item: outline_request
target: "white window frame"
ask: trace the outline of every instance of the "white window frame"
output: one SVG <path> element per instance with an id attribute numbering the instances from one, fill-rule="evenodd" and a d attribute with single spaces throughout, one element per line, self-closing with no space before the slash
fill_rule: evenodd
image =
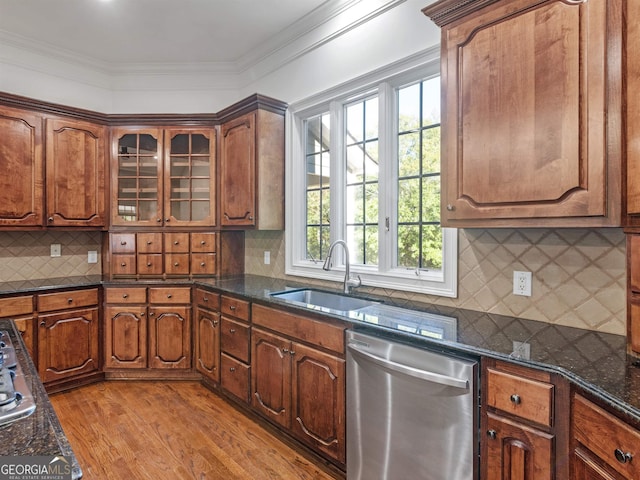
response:
<path id="1" fill-rule="evenodd" d="M 332 205 L 344 205 L 343 134 L 343 115 L 334 114 L 346 103 L 378 92 L 380 121 L 379 144 L 379 158 L 397 157 L 397 125 L 382 119 L 391 115 L 386 112 L 397 112 L 395 89 L 439 74 L 439 53 L 437 49 L 432 49 L 365 75 L 290 106 L 287 113 L 286 172 L 286 224 L 285 237 L 286 247 L 285 274 L 290 275 L 342 282 L 344 278 L 344 269 L 341 257 L 336 258 L 331 271 L 324 271 L 320 259 L 312 260 L 306 259 L 306 204 L 305 191 L 306 179 L 304 139 L 304 120 L 327 111 L 331 112 L 331 152 L 332 164 L 330 180 Z M 402 290 L 447 297 L 457 297 L 457 229 L 443 228 L 443 267 L 441 271 L 413 270 L 399 268 L 391 269 L 397 253 L 392 251 L 393 242 L 380 241 L 379 266 L 351 265 L 351 273 L 360 275 L 364 286 Z M 379 176 L 396 180 L 379 184 L 379 222 L 381 235 L 394 234 L 397 226 L 393 225 L 388 233 L 384 228 L 386 216 L 394 224 L 396 219 L 397 169 L 393 162 L 380 162 Z M 339 238 L 345 239 L 344 209 L 332 208 L 330 213 L 331 233 L 331 243 Z"/>

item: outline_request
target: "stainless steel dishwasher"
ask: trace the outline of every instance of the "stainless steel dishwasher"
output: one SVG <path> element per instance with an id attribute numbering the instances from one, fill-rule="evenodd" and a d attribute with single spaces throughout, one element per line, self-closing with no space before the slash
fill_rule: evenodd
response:
<path id="1" fill-rule="evenodd" d="M 446 355 L 354 331 L 347 331 L 347 480 L 354 480 L 420 480 L 471 480 L 477 478 L 478 466 L 478 363 L 474 360 Z"/>

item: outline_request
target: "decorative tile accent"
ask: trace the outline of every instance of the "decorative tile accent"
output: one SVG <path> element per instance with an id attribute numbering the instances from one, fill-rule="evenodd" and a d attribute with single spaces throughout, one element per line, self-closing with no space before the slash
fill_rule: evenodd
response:
<path id="1" fill-rule="evenodd" d="M 72 276 L 101 275 L 101 264 L 88 264 L 87 259 L 87 251 L 96 250 L 100 259 L 101 245 L 101 233 L 84 231 L 76 232 L 35 232 L 0 232 L 0 282 L 31 280 Z M 61 244 L 61 257 L 50 257 L 50 246 L 53 242 Z"/>
<path id="2" fill-rule="evenodd" d="M 493 313 L 621 335 L 626 335 L 626 254 L 625 235 L 621 229 L 471 229 L 459 230 L 458 298 L 452 299 L 403 291 L 375 288 L 360 288 L 361 292 Z M 285 279 L 284 232 L 246 232 L 246 273 Z M 531 298 L 512 295 L 512 276 L 514 270 L 532 271 L 533 282 Z M 271 251 L 271 265 L 265 266 L 262 261 L 265 249 Z M 336 287 L 335 283 L 304 279 L 311 284 Z"/>

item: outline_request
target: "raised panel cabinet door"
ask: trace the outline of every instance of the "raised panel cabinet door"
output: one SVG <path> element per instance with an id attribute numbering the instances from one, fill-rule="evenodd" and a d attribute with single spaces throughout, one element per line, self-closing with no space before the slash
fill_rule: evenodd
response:
<path id="1" fill-rule="evenodd" d="M 162 161 L 162 130 L 151 128 L 122 128 L 112 130 L 111 175 L 111 224 L 129 226 L 163 226 L 162 177 L 163 166 Z"/>
<path id="2" fill-rule="evenodd" d="M 579 448 L 574 451 L 573 464 L 573 480 L 628 480 L 614 473 L 611 473 L 591 458 L 590 454 Z"/>
<path id="3" fill-rule="evenodd" d="M 165 226 L 183 227 L 188 226 L 214 226 L 216 215 L 215 201 L 216 195 L 215 183 L 216 173 L 216 134 L 214 129 L 195 130 L 191 129 L 165 129 L 164 181 L 164 220 Z"/>
<path id="4" fill-rule="evenodd" d="M 46 122 L 46 160 L 47 226 L 88 226 L 97 227 L 105 225 L 106 200 L 105 183 L 106 164 L 105 155 L 107 132 L 106 127 L 85 122 L 49 118 Z"/>
<path id="5" fill-rule="evenodd" d="M 489 480 L 551 480 L 555 478 L 554 471 L 554 436 L 511 420 L 488 413 L 487 430 L 482 440 L 486 446 L 486 456 L 481 459 L 482 478 Z"/>
<path id="6" fill-rule="evenodd" d="M 323 452 L 341 463 L 345 462 L 346 457 L 345 440 L 345 413 L 346 407 L 345 384 L 345 360 L 300 344 L 294 343 L 290 352 L 293 359 L 292 382 L 292 417 L 292 430 L 302 441 Z"/>
<path id="7" fill-rule="evenodd" d="M 2 135 L 0 141 L 0 160 L 3 170 L 0 180 L 0 226 L 42 226 L 44 221 L 44 171 L 42 118 L 36 115 L 16 109 L 5 107 L 0 107 L 0 131 Z"/>
<path id="8" fill-rule="evenodd" d="M 220 202 L 221 217 L 220 222 L 222 226 L 255 226 L 255 207 L 256 197 L 255 182 L 256 170 L 255 166 L 256 158 L 256 113 L 250 113 L 221 125 L 221 129 Z"/>
<path id="9" fill-rule="evenodd" d="M 580 225 L 577 218 L 572 225 L 560 219 L 576 217 L 585 225 L 620 225 L 619 188 L 619 155 L 612 150 L 616 137 L 608 138 L 607 117 L 615 118 L 616 112 L 607 102 L 614 97 L 608 94 L 608 62 L 616 59 L 608 54 L 608 1 L 592 0 L 581 2 L 516 0 L 498 3 L 467 19 L 455 22 L 443 30 L 443 94 L 448 99 L 443 114 L 442 180 L 442 226 L 502 225 L 517 226 L 519 220 L 544 219 L 543 224 L 563 226 Z M 609 163 L 617 166 L 618 174 L 614 175 L 607 169 Z M 609 193 L 619 196 L 617 202 L 607 201 Z M 477 220 L 491 220 L 495 223 L 482 223 Z"/>
<path id="10" fill-rule="evenodd" d="M 147 318 L 145 305 L 138 306 L 106 306 L 105 311 L 105 368 L 143 368 L 147 366 Z"/>
<path id="11" fill-rule="evenodd" d="M 252 395 L 251 404 L 258 412 L 285 428 L 291 428 L 291 342 L 281 337 L 254 328 L 252 334 L 252 350 L 251 389 Z"/>
<path id="12" fill-rule="evenodd" d="M 149 368 L 176 368 L 185 369 L 191 367 L 190 352 L 191 337 L 190 332 L 190 308 L 177 306 L 165 307 L 157 307 L 151 306 L 149 310 Z"/>
<path id="13" fill-rule="evenodd" d="M 99 329 L 98 320 L 99 316 L 97 308 L 92 308 L 39 316 L 38 345 L 38 368 L 39 374 L 44 383 L 70 378 L 100 370 L 99 351 Z"/>
<path id="14" fill-rule="evenodd" d="M 220 314 L 200 308 L 196 309 L 195 347 L 196 369 L 214 382 L 219 383 L 220 379 Z"/>

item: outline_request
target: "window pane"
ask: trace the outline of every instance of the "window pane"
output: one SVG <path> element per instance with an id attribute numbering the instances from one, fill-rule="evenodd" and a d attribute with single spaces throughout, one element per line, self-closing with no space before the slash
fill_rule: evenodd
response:
<path id="1" fill-rule="evenodd" d="M 399 134 L 398 143 L 399 171 L 399 177 L 413 176 L 420 174 L 420 137 L 419 133 Z"/>
<path id="2" fill-rule="evenodd" d="M 351 145 L 351 144 L 363 141 L 364 131 L 364 103 L 361 102 L 347 107 L 346 120 L 346 145 Z"/>
<path id="3" fill-rule="evenodd" d="M 307 190 L 307 225 L 319 225 L 321 222 L 321 207 L 320 198 L 321 200 L 320 190 Z"/>
<path id="4" fill-rule="evenodd" d="M 378 106 L 378 97 L 373 98 L 369 99 L 365 102 L 365 140 L 370 140 L 377 139 L 379 134 L 378 121 L 379 117 Z"/>
<path id="5" fill-rule="evenodd" d="M 420 128 L 420 84 L 416 84 L 402 89 L 398 92 L 398 103 L 399 133 L 407 132 L 416 130 Z"/>
<path id="6" fill-rule="evenodd" d="M 440 219 L 440 176 L 434 177 L 426 177 L 423 179 L 422 194 L 422 222 L 439 223 Z"/>
<path id="7" fill-rule="evenodd" d="M 347 147 L 347 167 L 346 171 L 347 175 L 347 184 L 351 184 L 362 181 L 364 177 L 364 167 L 365 163 L 364 158 L 365 156 L 362 143 Z"/>
<path id="8" fill-rule="evenodd" d="M 361 226 L 347 226 L 347 241 L 351 255 L 350 262 L 354 264 L 364 264 L 364 228 Z"/>
<path id="9" fill-rule="evenodd" d="M 378 180 L 379 171 L 378 156 L 379 145 L 377 140 L 373 141 L 367 142 L 365 148 L 366 148 L 365 157 L 365 177 L 367 181 Z"/>
<path id="10" fill-rule="evenodd" d="M 398 267 L 415 268 L 419 265 L 418 258 L 420 247 L 420 228 L 416 225 L 400 225 L 398 228 Z"/>
<path id="11" fill-rule="evenodd" d="M 347 187 L 346 194 L 347 203 L 346 216 L 347 224 L 361 224 L 364 220 L 364 206 L 363 202 L 364 196 L 364 185 L 360 184 L 355 184 L 357 185 Z"/>
<path id="12" fill-rule="evenodd" d="M 440 135 L 441 137 L 440 126 L 424 130 L 422 137 L 422 145 L 423 165 L 424 173 L 440 173 Z"/>
<path id="13" fill-rule="evenodd" d="M 438 270 L 442 269 L 442 228 L 438 225 L 428 225 L 423 228 L 422 247 L 422 258 L 421 267 L 429 269 Z"/>
<path id="14" fill-rule="evenodd" d="M 440 111 L 440 77 L 436 77 L 422 82 L 423 94 L 422 114 L 423 120 L 422 125 L 425 126 L 440 124 L 441 118 Z"/>
<path id="15" fill-rule="evenodd" d="M 410 222 L 414 223 L 419 221 L 420 217 L 420 182 L 419 178 L 411 178 L 413 179 L 401 180 L 398 184 L 398 223 L 403 223 Z"/>
<path id="16" fill-rule="evenodd" d="M 378 191 L 378 183 L 372 183 L 370 184 L 366 184 L 365 189 L 366 196 L 365 201 L 365 209 L 364 213 L 365 217 L 365 222 L 368 224 L 378 224 L 378 208 L 379 204 Z"/>

